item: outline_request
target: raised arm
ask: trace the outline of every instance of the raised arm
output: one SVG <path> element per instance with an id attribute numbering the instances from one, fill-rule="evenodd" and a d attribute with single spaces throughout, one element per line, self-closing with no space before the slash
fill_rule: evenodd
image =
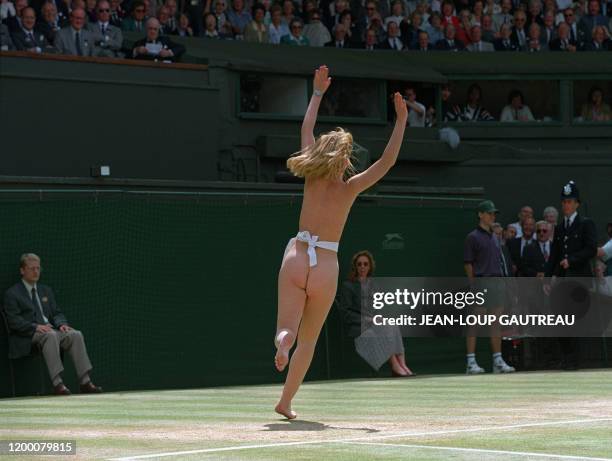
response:
<path id="1" fill-rule="evenodd" d="M 404 135 L 407 118 L 407 107 L 400 93 L 395 93 L 394 98 L 394 103 L 396 114 L 396 120 L 394 129 L 387 145 L 381 157 L 365 171 L 350 178 L 347 183 L 353 189 L 355 193 L 359 193 L 367 189 L 380 180 L 390 169 L 395 163 L 398 156 Z"/>
<path id="2" fill-rule="evenodd" d="M 329 72 L 327 66 L 322 65 L 315 72 L 313 83 L 313 93 L 301 127 L 301 148 L 302 150 L 313 144 L 315 140 L 314 135 L 314 129 L 321 100 L 325 92 L 328 88 L 331 82 L 331 78 L 328 76 Z"/>

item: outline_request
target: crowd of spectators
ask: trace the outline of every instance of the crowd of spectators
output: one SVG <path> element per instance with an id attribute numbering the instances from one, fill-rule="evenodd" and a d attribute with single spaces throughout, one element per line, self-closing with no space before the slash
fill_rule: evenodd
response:
<path id="1" fill-rule="evenodd" d="M 80 55 L 89 55 L 175 60 L 185 49 L 173 43 L 169 36 L 192 36 L 216 40 L 242 40 L 250 42 L 305 46 L 401 51 L 409 50 L 422 51 L 440 50 L 476 52 L 509 51 L 541 52 L 546 51 L 612 51 L 612 0 L 414 0 L 301 0 L 276 0 L 181 0 L 0 0 L 0 35 L 2 50 L 12 49 Z M 119 47 L 123 30 L 143 33 L 144 43 L 127 51 Z"/>

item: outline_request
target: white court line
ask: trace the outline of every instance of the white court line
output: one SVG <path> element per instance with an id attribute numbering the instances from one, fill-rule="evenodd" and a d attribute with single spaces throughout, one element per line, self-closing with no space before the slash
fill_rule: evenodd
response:
<path id="1" fill-rule="evenodd" d="M 593 457 L 575 456 L 554 454 L 533 452 L 510 451 L 502 450 L 485 449 L 454 447 L 436 446 L 426 445 L 404 444 L 366 442 L 340 442 L 353 445 L 368 445 L 384 447 L 383 446 L 424 449 L 451 451 L 457 451 L 479 453 L 484 453 L 510 455 L 559 459 L 585 461 L 612 461 L 612 458 L 603 458 Z"/>
<path id="2" fill-rule="evenodd" d="M 303 441 L 285 442 L 251 445 L 242 445 L 226 447 L 160 453 L 114 458 L 107 459 L 110 461 L 127 461 L 194 454 L 266 448 L 289 446 L 318 444 L 333 443 L 344 443 L 395 438 L 422 436 L 440 435 L 475 432 L 487 432 L 492 431 L 544 426 L 564 425 L 612 421 L 612 418 L 594 418 L 590 419 L 542 422 L 536 423 L 529 423 L 499 426 L 478 427 L 462 429 L 421 432 L 404 432 L 392 434 L 356 437 L 352 438 L 334 439 L 324 439 Z"/>

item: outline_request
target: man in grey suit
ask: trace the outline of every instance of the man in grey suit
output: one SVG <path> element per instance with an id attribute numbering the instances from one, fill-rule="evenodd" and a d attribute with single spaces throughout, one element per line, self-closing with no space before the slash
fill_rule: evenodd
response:
<path id="1" fill-rule="evenodd" d="M 493 16 L 493 26 L 498 33 L 501 29 L 501 26 L 505 24 L 512 26 L 513 21 L 513 17 L 511 13 L 513 7 L 512 0 L 502 0 L 501 5 L 501 13 L 495 14 Z"/>
<path id="2" fill-rule="evenodd" d="M 494 51 L 494 46 L 490 43 L 482 41 L 482 30 L 480 26 L 474 25 L 470 30 L 471 43 L 466 47 L 467 51 L 472 52 L 490 52 Z"/>
<path id="3" fill-rule="evenodd" d="M 10 330 L 9 343 L 9 358 L 14 359 L 29 355 L 33 344 L 41 348 L 56 395 L 70 395 L 70 391 L 63 383 L 61 374 L 64 370 L 60 354 L 60 348 L 68 352 L 72 358 L 79 380 L 81 393 L 98 393 L 103 390 L 93 384 L 89 376 L 92 366 L 88 356 L 83 336 L 81 332 L 70 327 L 66 318 L 57 305 L 52 288 L 38 283 L 41 271 L 40 258 L 33 253 L 25 253 L 20 260 L 20 272 L 23 279 L 6 291 L 4 301 L 4 309 Z"/>
<path id="4" fill-rule="evenodd" d="M 56 34 L 55 41 L 55 46 L 58 50 L 60 54 L 79 56 L 93 56 L 97 55 L 97 48 L 94 43 L 94 38 L 88 30 L 84 29 L 86 13 L 83 8 L 74 8 L 70 15 L 70 26 L 63 28 Z"/>
<path id="5" fill-rule="evenodd" d="M 94 23 L 88 23 L 87 28 L 93 37 L 93 43 L 98 49 L 98 55 L 108 57 L 123 57 L 121 51 L 123 40 L 122 31 L 117 27 L 110 24 L 110 3 L 106 0 L 98 0 L 96 7 L 96 13 L 98 21 Z"/>

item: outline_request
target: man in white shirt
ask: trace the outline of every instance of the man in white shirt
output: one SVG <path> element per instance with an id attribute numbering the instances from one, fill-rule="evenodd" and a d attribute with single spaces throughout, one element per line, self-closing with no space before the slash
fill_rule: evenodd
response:
<path id="1" fill-rule="evenodd" d="M 426 109 L 424 105 L 416 101 L 416 92 L 413 86 L 408 86 L 404 91 L 405 96 L 404 99 L 406 104 L 408 108 L 408 127 L 425 127 Z"/>

